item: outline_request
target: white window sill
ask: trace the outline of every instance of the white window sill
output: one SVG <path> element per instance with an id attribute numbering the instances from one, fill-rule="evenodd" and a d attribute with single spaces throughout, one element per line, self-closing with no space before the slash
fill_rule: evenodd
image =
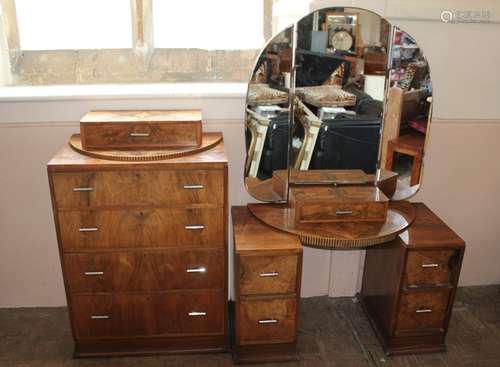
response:
<path id="1" fill-rule="evenodd" d="M 245 98 L 247 90 L 247 83 L 215 83 L 169 83 L 147 84 L 112 84 L 90 85 L 61 85 L 39 86 L 22 86 L 0 87 L 0 102 L 27 102 L 34 101 L 39 102 L 43 101 L 90 100 L 125 99 L 162 99 L 201 98 Z"/>

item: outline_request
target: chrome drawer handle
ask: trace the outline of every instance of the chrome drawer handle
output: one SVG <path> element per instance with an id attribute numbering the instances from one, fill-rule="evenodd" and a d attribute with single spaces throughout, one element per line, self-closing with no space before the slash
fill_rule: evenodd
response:
<path id="1" fill-rule="evenodd" d="M 259 274 L 260 277 L 274 277 L 279 276 L 279 273 L 277 272 L 264 272 Z"/>
<path id="2" fill-rule="evenodd" d="M 89 276 L 97 276 L 104 275 L 104 272 L 100 271 L 87 271 L 89 272 L 84 272 L 84 275 Z"/>
<path id="3" fill-rule="evenodd" d="M 431 313 L 432 311 L 432 309 L 418 309 L 414 312 L 419 313 Z"/>
<path id="4" fill-rule="evenodd" d="M 422 268 L 432 268 L 439 267 L 439 264 L 433 263 L 429 264 L 422 264 Z"/>
<path id="5" fill-rule="evenodd" d="M 189 312 L 188 315 L 191 316 L 206 316 L 207 314 L 206 312 L 202 312 L 192 311 L 193 312 Z"/>
<path id="6" fill-rule="evenodd" d="M 184 185 L 183 188 L 187 190 L 198 189 L 202 189 L 205 187 L 202 185 Z"/>
<path id="7" fill-rule="evenodd" d="M 352 215 L 353 213 L 352 211 L 346 210 L 344 211 L 336 211 L 336 215 Z"/>
<path id="8" fill-rule="evenodd" d="M 187 230 L 200 230 L 205 228 L 204 225 L 186 225 L 185 228 Z"/>
<path id="9" fill-rule="evenodd" d="M 150 133 L 144 133 L 133 132 L 129 133 L 129 136 L 132 137 L 149 137 L 150 135 Z"/>
<path id="10" fill-rule="evenodd" d="M 108 319 L 111 317 L 108 315 L 93 315 L 89 317 L 92 319 Z"/>
<path id="11" fill-rule="evenodd" d="M 84 228 L 79 228 L 79 232 L 95 232 L 99 230 L 99 228 L 95 227 L 82 227 Z"/>
<path id="12" fill-rule="evenodd" d="M 93 188 L 91 187 L 77 187 L 73 188 L 73 191 L 76 192 L 88 192 L 93 191 Z"/>
<path id="13" fill-rule="evenodd" d="M 273 324 L 278 323 L 278 320 L 276 319 L 262 319 L 264 320 L 259 320 L 259 324 Z"/>
<path id="14" fill-rule="evenodd" d="M 206 268 L 204 267 L 201 267 L 197 268 L 189 268 L 185 271 L 188 273 L 204 273 L 206 272 Z"/>

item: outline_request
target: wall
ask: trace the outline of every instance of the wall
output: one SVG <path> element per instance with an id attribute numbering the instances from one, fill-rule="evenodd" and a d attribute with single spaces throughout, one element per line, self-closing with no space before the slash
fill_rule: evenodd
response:
<path id="1" fill-rule="evenodd" d="M 490 1 L 464 2 L 419 0 L 414 2 L 404 1 L 370 1 L 371 9 L 390 16 L 394 22 L 412 34 L 423 47 L 430 62 L 435 90 L 435 112 L 425 163 L 424 184 L 415 199 L 424 201 L 468 242 L 460 284 L 465 285 L 500 283 L 499 257 L 500 219 L 500 172 L 498 160 L 500 156 L 500 115 L 497 66 L 500 62 L 500 50 L 495 39 L 500 29 L 494 17 L 489 24 L 444 24 L 437 20 L 442 9 L 460 9 L 479 8 L 490 9 L 493 16 L 500 14 L 499 6 Z M 90 108 L 177 108 L 200 107 L 204 110 L 206 130 L 223 131 L 230 162 L 230 205 L 244 204 L 250 200 L 244 189 L 241 175 L 244 159 L 242 122 L 245 86 L 239 84 L 232 93 L 214 93 L 218 85 L 203 87 L 203 92 L 187 94 L 173 93 L 184 90 L 182 85 L 176 86 L 171 94 L 164 92 L 174 87 L 160 85 L 152 89 L 156 93 L 134 93 L 137 87 L 121 86 L 118 95 L 97 98 L 89 96 L 71 97 L 75 90 L 68 89 L 58 97 L 44 98 L 5 98 L 5 93 L 23 95 L 23 89 L 0 90 L 0 307 L 37 306 L 57 306 L 65 303 L 47 182 L 45 164 L 70 135 L 78 130 L 77 120 Z M 332 253 L 320 250 L 305 249 L 303 283 L 303 296 L 322 295 L 353 295 L 358 287 L 363 255 L 361 251 L 340 251 Z M 32 89 L 28 93 L 44 95 L 44 89 Z M 366 2 L 348 1 L 345 5 L 359 6 Z M 418 17 L 409 21 L 407 16 Z"/>

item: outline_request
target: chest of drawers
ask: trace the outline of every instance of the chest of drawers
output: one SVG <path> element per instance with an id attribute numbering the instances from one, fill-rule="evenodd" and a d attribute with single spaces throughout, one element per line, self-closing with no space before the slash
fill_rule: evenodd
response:
<path id="1" fill-rule="evenodd" d="M 213 149 L 192 155 L 168 160 L 149 162 L 106 161 L 80 155 L 67 146 L 62 148 L 48 164 L 48 173 L 65 287 L 77 357 L 146 354 L 195 351 L 221 351 L 227 349 L 227 161 L 222 142 Z"/>
<path id="2" fill-rule="evenodd" d="M 300 292 L 302 260 L 302 246 L 297 236 L 278 231 L 258 221 L 246 207 L 233 207 L 231 211 L 234 235 L 234 247 L 235 317 L 235 337 L 233 349 L 233 361 L 240 363 L 282 361 L 297 359 L 297 348 L 298 311 Z"/>
<path id="3" fill-rule="evenodd" d="M 445 338 L 451 313 L 465 247 L 465 242 L 421 202 L 414 205 L 416 215 L 414 223 L 394 241 L 380 246 L 369 248 L 366 253 L 362 290 L 360 296 L 366 312 L 386 352 L 390 354 L 440 351 L 445 350 Z"/>

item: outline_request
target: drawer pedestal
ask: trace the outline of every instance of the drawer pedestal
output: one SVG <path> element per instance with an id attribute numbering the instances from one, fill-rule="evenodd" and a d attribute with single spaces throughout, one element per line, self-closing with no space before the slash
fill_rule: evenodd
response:
<path id="1" fill-rule="evenodd" d="M 441 351 L 445 350 L 445 338 L 451 314 L 465 248 L 465 242 L 422 203 L 415 203 L 416 217 L 412 225 L 395 240 L 386 244 L 367 249 L 366 254 L 362 289 L 359 296 L 366 313 L 387 354 L 394 354 Z"/>

